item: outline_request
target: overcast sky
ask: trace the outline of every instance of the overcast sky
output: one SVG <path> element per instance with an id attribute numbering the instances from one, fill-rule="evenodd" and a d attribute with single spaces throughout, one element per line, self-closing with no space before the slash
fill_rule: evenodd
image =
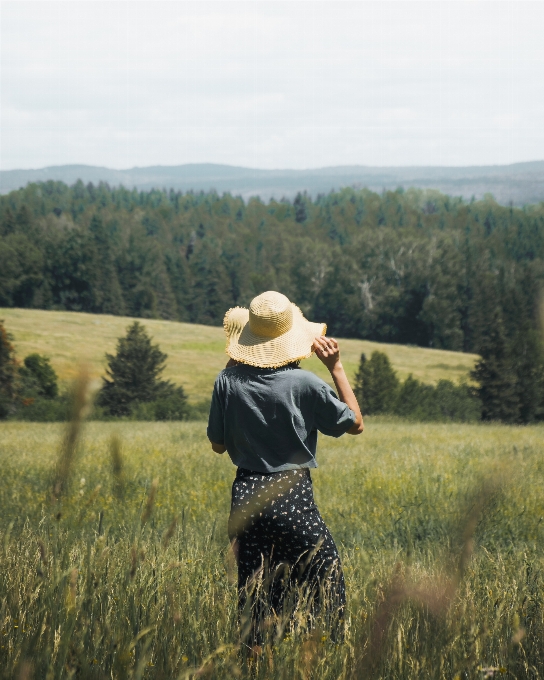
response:
<path id="1" fill-rule="evenodd" d="M 77 163 L 123 168 L 138 166 L 210 162 L 262 168 L 311 168 L 335 165 L 482 165 L 544 159 L 544 1 L 362 2 L 324 1 L 252 2 L 108 2 L 1 2 L 0 169 L 11 169 Z"/>

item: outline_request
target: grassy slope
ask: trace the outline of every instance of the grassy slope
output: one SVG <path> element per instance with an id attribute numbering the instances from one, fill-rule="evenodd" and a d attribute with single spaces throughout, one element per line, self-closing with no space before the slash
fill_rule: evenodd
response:
<path id="1" fill-rule="evenodd" d="M 93 378 L 99 378 L 104 372 L 104 354 L 115 350 L 116 339 L 123 335 L 132 318 L 69 312 L 1 308 L 0 319 L 4 319 L 6 327 L 13 337 L 19 359 L 32 352 L 48 354 L 62 382 L 72 379 L 77 370 L 78 362 L 88 362 Z M 226 360 L 223 328 L 146 319 L 141 321 L 168 356 L 165 376 L 184 386 L 192 402 L 208 398 L 216 375 L 224 366 Z M 369 354 L 375 350 L 385 351 L 402 379 L 410 373 L 425 382 L 432 383 L 444 377 L 456 381 L 467 376 L 476 359 L 475 355 L 432 349 L 385 344 L 359 340 L 341 340 L 343 362 L 350 377 L 355 375 L 361 352 Z M 321 363 L 314 357 L 302 363 L 304 367 L 328 380 L 328 375 Z"/>

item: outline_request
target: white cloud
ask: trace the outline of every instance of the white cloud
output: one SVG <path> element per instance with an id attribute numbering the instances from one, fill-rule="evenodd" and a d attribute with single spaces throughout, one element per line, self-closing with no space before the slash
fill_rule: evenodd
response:
<path id="1" fill-rule="evenodd" d="M 1 119 L 0 164 L 1 169 L 68 163 L 86 163 L 120 168 L 138 165 L 216 162 L 263 167 L 309 167 L 359 163 L 380 165 L 505 163 L 544 157 L 544 45 L 539 31 L 544 22 L 543 2 L 503 2 L 3 2 L 1 6 Z"/>

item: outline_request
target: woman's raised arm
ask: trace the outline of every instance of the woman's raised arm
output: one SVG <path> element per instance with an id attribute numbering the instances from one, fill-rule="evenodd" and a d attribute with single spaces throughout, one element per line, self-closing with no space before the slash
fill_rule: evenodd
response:
<path id="1" fill-rule="evenodd" d="M 317 356 L 328 369 L 330 372 L 339 396 L 340 400 L 348 406 L 355 413 L 356 417 L 355 423 L 346 433 L 356 435 L 363 433 L 364 428 L 363 418 L 356 398 L 348 379 L 340 359 L 340 352 L 338 342 L 333 338 L 328 338 L 324 336 L 315 337 L 314 345 L 314 349 Z"/>

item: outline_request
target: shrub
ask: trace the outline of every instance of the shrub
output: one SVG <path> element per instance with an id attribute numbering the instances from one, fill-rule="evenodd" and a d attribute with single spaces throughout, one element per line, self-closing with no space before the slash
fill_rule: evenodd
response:
<path id="1" fill-rule="evenodd" d="M 400 388 L 394 410 L 396 414 L 410 419 L 422 421 L 448 421 L 469 422 L 478 420 L 481 415 L 481 405 L 472 388 L 466 384 L 456 385 L 448 380 L 440 380 L 436 386 L 426 385 L 409 375 Z"/>
<path id="2" fill-rule="evenodd" d="M 35 353 L 27 356 L 24 360 L 24 365 L 18 369 L 21 381 L 21 392 L 23 397 L 35 395 L 47 399 L 53 399 L 58 396 L 58 383 L 57 376 L 52 366 L 48 357 Z"/>
<path id="3" fill-rule="evenodd" d="M 62 395 L 54 399 L 39 398 L 33 399 L 31 398 L 23 400 L 18 407 L 15 415 L 18 420 L 34 422 L 60 422 L 68 420 L 70 416 L 70 401 L 67 395 Z"/>
<path id="4" fill-rule="evenodd" d="M 481 419 L 481 403 L 474 389 L 464 383 L 457 385 L 448 380 L 440 380 L 435 389 L 435 399 L 440 411 L 441 419 L 462 422 L 473 422 Z"/>
<path id="5" fill-rule="evenodd" d="M 203 400 L 193 404 L 187 404 L 187 414 L 186 419 L 196 421 L 203 421 L 208 419 L 211 406 L 211 400 Z"/>
<path id="6" fill-rule="evenodd" d="M 436 386 L 425 384 L 409 375 L 405 381 L 401 384 L 386 354 L 375 350 L 368 361 L 364 353 L 360 359 L 359 368 L 355 378 L 354 390 L 364 415 L 385 414 L 393 414 L 414 420 L 425 421 L 448 421 L 469 422 L 481 419 L 481 403 L 475 390 L 466 384 L 456 385 L 448 380 L 440 380 Z"/>
<path id="7" fill-rule="evenodd" d="M 187 398 L 182 388 L 178 387 L 168 396 L 162 397 L 155 402 L 155 419 L 164 421 L 169 420 L 184 420 L 187 416 Z"/>
<path id="8" fill-rule="evenodd" d="M 437 420 L 438 412 L 433 399 L 435 390 L 433 386 L 424 384 L 418 380 L 413 378 L 411 373 L 401 386 L 399 390 L 393 412 L 400 416 L 411 418 L 417 420 Z"/>

